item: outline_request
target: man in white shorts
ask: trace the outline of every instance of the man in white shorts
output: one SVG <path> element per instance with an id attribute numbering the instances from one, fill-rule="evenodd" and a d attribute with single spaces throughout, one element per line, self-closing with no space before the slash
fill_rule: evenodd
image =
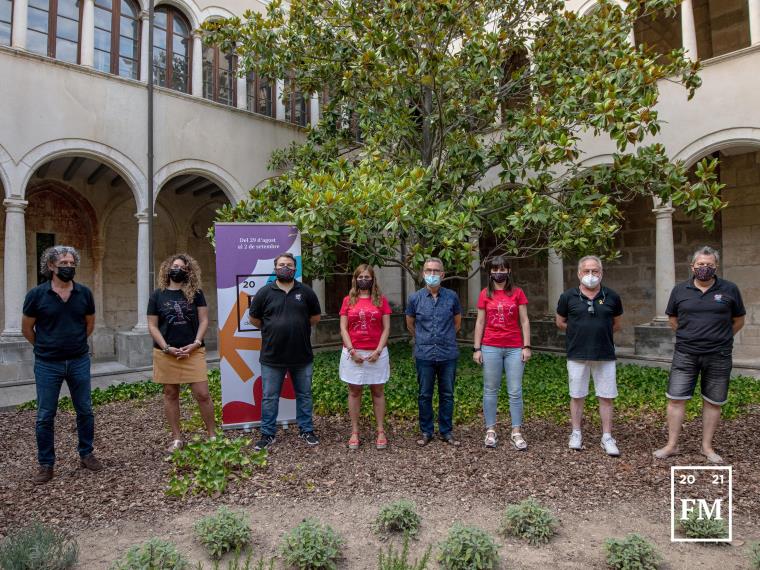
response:
<path id="1" fill-rule="evenodd" d="M 603 273 L 602 262 L 597 256 L 587 256 L 580 259 L 578 266 L 579 286 L 567 290 L 561 295 L 557 306 L 556 325 L 561 330 L 566 331 L 567 364 L 571 402 L 572 432 L 569 439 L 569 448 L 577 450 L 583 449 L 581 427 L 585 399 L 588 394 L 590 375 L 594 380 L 595 393 L 598 399 L 603 432 L 601 446 L 608 455 L 616 457 L 620 454 L 615 440 L 612 436 L 613 399 L 617 396 L 615 357 L 613 333 L 620 330 L 623 311 L 622 303 L 618 294 L 601 284 Z"/>

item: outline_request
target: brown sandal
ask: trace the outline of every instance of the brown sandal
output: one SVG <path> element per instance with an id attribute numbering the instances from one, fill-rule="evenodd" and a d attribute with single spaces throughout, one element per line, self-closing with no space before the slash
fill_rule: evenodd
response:
<path id="1" fill-rule="evenodd" d="M 376 441 L 376 448 L 379 450 L 386 449 L 388 444 L 387 439 L 383 430 L 379 430 Z"/>

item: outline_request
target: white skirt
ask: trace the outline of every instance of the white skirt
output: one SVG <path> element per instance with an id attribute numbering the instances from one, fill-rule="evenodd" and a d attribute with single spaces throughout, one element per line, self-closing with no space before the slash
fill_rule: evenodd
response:
<path id="1" fill-rule="evenodd" d="M 388 381 L 390 374 L 389 356 L 387 347 L 383 349 L 377 361 L 373 362 L 365 361 L 361 363 L 355 362 L 350 356 L 348 350 L 344 347 L 341 354 L 339 369 L 339 376 L 341 380 L 347 383 L 357 385 L 362 385 L 383 384 Z M 374 351 L 357 349 L 356 353 L 365 358 Z"/>

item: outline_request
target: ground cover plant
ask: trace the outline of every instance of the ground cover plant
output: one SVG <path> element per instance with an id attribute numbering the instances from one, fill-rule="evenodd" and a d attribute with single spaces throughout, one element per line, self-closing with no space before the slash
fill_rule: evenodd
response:
<path id="1" fill-rule="evenodd" d="M 239 552 L 250 543 L 251 535 L 251 527 L 244 513 L 233 511 L 222 505 L 215 513 L 197 521 L 194 526 L 196 536 L 212 558 L 219 558 L 226 553 L 232 551 Z"/>
<path id="2" fill-rule="evenodd" d="M 163 389 L 163 385 L 155 383 L 149 380 L 132 383 L 123 382 L 103 388 L 96 387 L 92 390 L 92 406 L 98 406 L 114 402 L 134 400 L 144 400 L 148 398 L 161 393 Z M 65 411 L 74 411 L 73 403 L 69 396 L 60 398 L 59 409 Z M 36 400 L 32 400 L 17 406 L 17 411 L 32 410 L 36 410 L 37 406 Z"/>
<path id="3" fill-rule="evenodd" d="M 760 543 L 753 543 L 749 546 L 748 553 L 750 567 L 753 570 L 760 570 Z"/>
<path id="4" fill-rule="evenodd" d="M 662 559 L 652 543 L 636 533 L 632 533 L 621 539 L 610 538 L 605 541 L 604 547 L 606 555 L 606 561 L 609 567 L 615 570 L 656 570 Z"/>
<path id="5" fill-rule="evenodd" d="M 413 536 L 418 533 L 421 522 L 421 517 L 417 512 L 415 502 L 402 499 L 382 506 L 374 522 L 374 527 L 377 532 L 386 533 L 402 533 L 406 535 Z"/>
<path id="6" fill-rule="evenodd" d="M 506 535 L 511 535 L 525 540 L 534 546 L 548 543 L 555 532 L 556 520 L 548 509 L 544 508 L 532 497 L 517 504 L 509 505 L 506 510 L 502 521 L 501 532 Z"/>
<path id="7" fill-rule="evenodd" d="M 696 511 L 691 511 L 687 517 L 679 522 L 680 527 L 687 538 L 700 538 L 719 539 L 728 537 L 728 530 L 725 521 L 721 519 L 704 517 L 700 518 L 700 514 Z"/>
<path id="8" fill-rule="evenodd" d="M 183 448 L 175 450 L 169 458 L 173 468 L 166 493 L 171 496 L 184 497 L 188 492 L 212 494 L 224 492 L 231 478 L 248 478 L 256 467 L 264 467 L 267 462 L 265 449 L 259 452 L 247 450 L 253 444 L 249 438 L 241 437 L 232 439 L 222 435 L 207 439 L 197 436 Z"/>
<path id="9" fill-rule="evenodd" d="M 457 523 L 450 529 L 446 538 L 439 546 L 438 562 L 443 570 L 491 570 L 497 567 L 499 559 L 497 547 L 492 537 L 485 531 L 476 527 Z"/>
<path id="10" fill-rule="evenodd" d="M 336 570 L 337 562 L 341 557 L 341 550 L 345 542 L 329 525 L 323 524 L 312 518 L 307 518 L 284 536 L 280 548 L 280 553 L 286 565 L 302 570 Z"/>
<path id="11" fill-rule="evenodd" d="M 420 559 L 413 561 L 409 561 L 409 537 L 405 535 L 401 551 L 397 552 L 391 543 L 386 552 L 380 551 L 378 558 L 378 570 L 426 570 L 431 556 L 432 546 L 428 547 Z"/>
<path id="12" fill-rule="evenodd" d="M 179 552 L 174 544 L 168 541 L 155 537 L 140 544 L 131 547 L 112 565 L 110 570 L 188 570 L 190 565 L 187 559 Z"/>
<path id="13" fill-rule="evenodd" d="M 0 567 L 4 570 L 63 570 L 74 567 L 78 558 L 78 546 L 76 541 L 65 531 L 38 522 L 33 523 L 10 534 L 0 544 Z"/>

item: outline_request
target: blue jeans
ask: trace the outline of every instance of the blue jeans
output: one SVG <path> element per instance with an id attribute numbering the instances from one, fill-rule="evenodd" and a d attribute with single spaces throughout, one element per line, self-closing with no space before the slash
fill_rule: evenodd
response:
<path id="1" fill-rule="evenodd" d="M 523 414 L 522 380 L 524 368 L 521 348 L 501 348 L 483 345 L 482 350 L 484 388 L 483 405 L 486 428 L 490 428 L 496 425 L 498 397 L 503 373 L 506 373 L 510 412 L 512 427 L 522 426 Z"/>
<path id="2" fill-rule="evenodd" d="M 454 384 L 458 359 L 438 361 L 415 359 L 419 386 L 419 394 L 418 398 L 420 431 L 424 434 L 432 435 L 434 431 L 432 399 L 437 378 L 439 403 L 438 418 L 439 433 L 444 436 L 453 430 Z"/>
<path id="3" fill-rule="evenodd" d="M 313 404 L 311 387 L 313 367 L 312 363 L 299 367 L 282 368 L 269 366 L 261 363 L 263 388 L 261 424 L 260 428 L 262 435 L 274 435 L 276 431 L 276 424 L 279 407 L 279 399 L 286 373 L 289 369 L 296 396 L 296 418 L 301 432 L 313 432 L 312 414 Z"/>
<path id="4" fill-rule="evenodd" d="M 61 388 L 64 380 L 66 381 L 76 413 L 78 440 L 78 451 L 81 458 L 93 452 L 94 430 L 94 418 L 91 402 L 90 358 L 87 354 L 77 359 L 61 361 L 46 360 L 35 358 L 34 369 L 37 400 L 36 433 L 38 452 L 38 460 L 41 465 L 53 466 L 55 462 L 54 435 L 54 425 Z"/>

